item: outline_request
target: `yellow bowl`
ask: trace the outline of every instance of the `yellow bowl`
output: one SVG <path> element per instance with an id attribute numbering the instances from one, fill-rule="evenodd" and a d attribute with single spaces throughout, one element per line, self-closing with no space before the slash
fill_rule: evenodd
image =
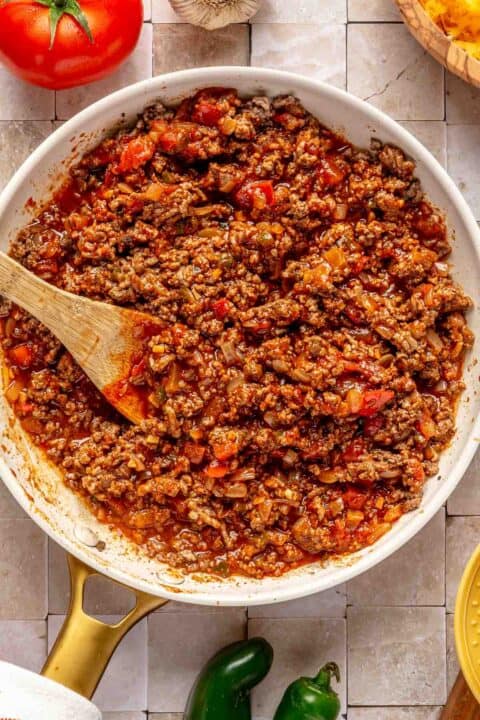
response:
<path id="1" fill-rule="evenodd" d="M 456 648 L 458 657 L 463 674 L 470 689 L 476 699 L 480 704 L 480 544 L 471 557 L 464 571 L 457 594 L 455 610 L 454 624 Z"/>

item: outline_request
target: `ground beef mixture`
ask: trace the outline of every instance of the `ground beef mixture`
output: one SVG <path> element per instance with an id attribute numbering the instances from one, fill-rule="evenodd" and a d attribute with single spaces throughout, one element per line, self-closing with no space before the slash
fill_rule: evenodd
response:
<path id="1" fill-rule="evenodd" d="M 472 303 L 452 280 L 445 259 L 450 250 L 443 218 L 425 197 L 414 175 L 414 164 L 398 148 L 373 142 L 370 151 L 357 149 L 313 118 L 293 96 L 239 98 L 235 91 L 215 88 L 201 91 L 172 110 L 159 104 L 148 108 L 134 126 L 105 140 L 72 169 L 69 181 L 12 243 L 11 255 L 40 277 L 70 292 L 150 313 L 163 327 L 152 336 L 128 379 L 145 397 L 149 417 L 136 427 L 114 412 L 61 345 L 40 323 L 16 307 L 2 306 L 2 341 L 8 364 L 8 398 L 26 430 L 62 472 L 68 486 L 82 495 L 98 518 L 120 529 L 152 556 L 187 571 L 256 576 L 280 575 L 292 567 L 357 550 L 381 537 L 402 514 L 419 505 L 425 480 L 437 471 L 437 458 L 454 434 L 455 405 L 462 388 L 462 361 L 473 339 L 463 316 Z"/>

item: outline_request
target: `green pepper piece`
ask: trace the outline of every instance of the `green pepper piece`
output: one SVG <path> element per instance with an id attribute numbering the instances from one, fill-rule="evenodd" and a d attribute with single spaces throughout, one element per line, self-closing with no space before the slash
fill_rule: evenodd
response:
<path id="1" fill-rule="evenodd" d="M 253 638 L 248 640 L 234 643 L 224 648 L 209 660 L 200 673 L 191 691 L 184 716 L 184 720 L 251 720 L 250 690 L 265 677 L 271 666 L 273 658 L 273 649 L 264 638 Z"/>
<path id="2" fill-rule="evenodd" d="M 291 683 L 285 692 L 273 720 L 336 720 L 340 712 L 341 707 L 337 693 L 330 686 L 332 674 L 339 683 L 340 679 L 339 667 L 334 662 L 329 662 L 321 668 L 315 678 L 302 677 Z"/>

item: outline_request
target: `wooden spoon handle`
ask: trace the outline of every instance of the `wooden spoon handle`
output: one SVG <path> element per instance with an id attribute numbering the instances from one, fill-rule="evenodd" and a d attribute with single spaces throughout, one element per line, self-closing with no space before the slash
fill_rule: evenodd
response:
<path id="1" fill-rule="evenodd" d="M 59 313 L 72 311 L 70 298 L 68 294 L 42 280 L 4 253 L 0 251 L 0 293 L 30 313 L 58 335 L 58 327 L 61 323 Z"/>
<path id="2" fill-rule="evenodd" d="M 447 703 L 441 715 L 440 720 L 480 720 L 480 706 L 471 692 L 466 682 L 462 673 L 460 672 L 452 689 L 448 698 Z"/>

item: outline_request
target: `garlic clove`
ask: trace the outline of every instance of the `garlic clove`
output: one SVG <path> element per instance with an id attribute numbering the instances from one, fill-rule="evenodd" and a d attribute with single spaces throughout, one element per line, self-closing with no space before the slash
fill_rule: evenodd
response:
<path id="1" fill-rule="evenodd" d="M 172 7 L 177 14 L 183 19 L 193 25 L 199 26 L 209 30 L 220 28 L 233 23 L 244 22 L 248 20 L 256 13 L 259 8 L 259 0 L 169 0 Z"/>

